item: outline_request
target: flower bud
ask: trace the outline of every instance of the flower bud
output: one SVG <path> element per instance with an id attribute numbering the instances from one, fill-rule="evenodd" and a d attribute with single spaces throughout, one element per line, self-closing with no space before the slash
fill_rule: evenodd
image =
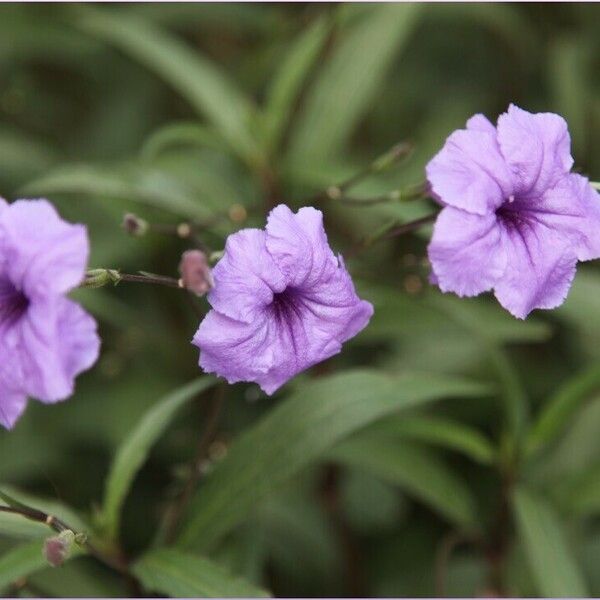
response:
<path id="1" fill-rule="evenodd" d="M 199 250 L 189 250 L 183 253 L 179 268 L 182 279 L 183 287 L 199 296 L 206 294 L 214 285 L 212 274 L 205 253 Z"/>
<path id="2" fill-rule="evenodd" d="M 54 567 L 60 566 L 69 558 L 73 544 L 75 541 L 75 534 L 70 530 L 66 530 L 57 535 L 45 540 L 43 550 L 43 554 L 49 564 Z"/>
<path id="3" fill-rule="evenodd" d="M 130 213 L 126 213 L 123 219 L 122 226 L 125 231 L 131 235 L 138 237 L 143 236 L 147 231 L 149 226 L 147 222 L 134 214 Z"/>

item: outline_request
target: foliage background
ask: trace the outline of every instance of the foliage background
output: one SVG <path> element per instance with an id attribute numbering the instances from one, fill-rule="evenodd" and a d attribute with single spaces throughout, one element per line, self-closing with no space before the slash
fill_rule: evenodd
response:
<path id="1" fill-rule="evenodd" d="M 259 587 L 274 595 L 405 596 L 509 594 L 558 596 L 600 595 L 600 273 L 596 264 L 582 266 L 564 307 L 516 322 L 488 297 L 462 301 L 428 287 L 424 260 L 428 229 L 374 246 L 348 262 L 361 293 L 376 305 L 372 324 L 339 355 L 298 378 L 268 400 L 253 385 L 212 386 L 201 394 L 182 393 L 171 419 L 157 414 L 153 427 L 143 420 L 172 391 L 199 377 L 196 350 L 189 344 L 198 320 L 182 292 L 131 285 L 76 293 L 100 323 L 104 351 L 97 367 L 79 379 L 76 395 L 53 408 L 32 402 L 14 432 L 0 432 L 0 482 L 7 489 L 81 524 L 107 552 L 123 552 L 134 561 L 137 585 L 87 556 L 77 556 L 59 571 L 44 567 L 39 542 L 45 531 L 0 513 L 0 590 L 9 595 L 114 596 L 152 592 L 177 596 L 251 594 Z M 449 133 L 477 111 L 495 118 L 511 101 L 531 111 L 558 111 L 569 121 L 577 167 L 596 181 L 600 177 L 599 6 L 591 4 L 263 4 L 166 4 L 126 5 L 0 5 L 0 189 L 6 198 L 49 196 L 66 218 L 88 224 L 93 244 L 91 266 L 174 274 L 186 242 L 158 234 L 132 239 L 119 228 L 123 213 L 132 211 L 154 222 L 204 221 L 209 224 L 201 238 L 215 250 L 240 226 L 262 226 L 265 211 L 279 200 L 297 208 L 306 197 L 359 171 L 394 143 L 411 139 L 416 149 L 408 162 L 367 179 L 352 193 L 366 198 L 422 181 L 424 165 Z M 427 201 L 356 208 L 322 200 L 331 244 L 342 251 L 391 219 L 410 220 L 432 211 Z M 156 533 L 190 477 L 190 466 L 216 403 L 223 402 L 217 428 L 203 449 L 201 485 L 180 525 L 186 541 L 177 551 L 144 553 L 161 545 Z M 105 497 L 105 485 L 117 450 L 129 441 L 135 448 L 124 456 Z M 120 528 L 114 520 L 124 499 Z"/>

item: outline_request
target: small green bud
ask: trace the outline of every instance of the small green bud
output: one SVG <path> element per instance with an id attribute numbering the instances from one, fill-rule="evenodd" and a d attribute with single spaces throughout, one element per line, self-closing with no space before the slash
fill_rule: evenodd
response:
<path id="1" fill-rule="evenodd" d="M 110 283 L 117 284 L 122 279 L 118 271 L 113 269 L 93 269 L 87 271 L 85 278 L 80 287 L 87 288 L 93 288 L 91 289 L 102 287 Z"/>

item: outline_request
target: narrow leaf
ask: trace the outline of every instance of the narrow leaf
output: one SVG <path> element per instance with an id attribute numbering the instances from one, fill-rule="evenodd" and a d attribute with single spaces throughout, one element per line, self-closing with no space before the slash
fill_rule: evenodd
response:
<path id="1" fill-rule="evenodd" d="M 212 377 L 203 377 L 180 388 L 157 403 L 145 416 L 126 439 L 118 450 L 112 465 L 106 484 L 101 522 L 106 529 L 109 536 L 116 537 L 120 523 L 120 515 L 122 507 L 136 474 L 146 459 L 152 446 L 164 432 L 180 408 L 188 401 L 207 389 L 217 381 Z"/>
<path id="2" fill-rule="evenodd" d="M 171 123 L 162 127 L 152 134 L 144 144 L 142 151 L 142 156 L 146 158 L 152 159 L 171 146 L 192 145 L 207 147 L 218 150 L 223 150 L 226 148 L 221 137 L 214 131 L 201 124 L 193 122 L 178 122 L 176 123 Z"/>
<path id="3" fill-rule="evenodd" d="M 289 158 L 289 163 L 304 162 L 318 163 L 339 151 L 352 132 L 357 122 L 375 99 L 375 95 L 380 91 L 386 73 L 398 51 L 408 38 L 416 23 L 416 16 L 421 7 L 415 3 L 378 5 L 374 7 L 352 25 L 349 31 L 340 32 L 341 40 L 319 73 L 309 92 L 305 106 L 295 127 Z"/>
<path id="4" fill-rule="evenodd" d="M 209 598 L 242 597 L 269 597 L 266 592 L 246 581 L 233 575 L 220 565 L 205 558 L 170 549 L 157 549 L 143 556 L 141 560 L 134 565 L 133 572 L 148 590 L 178 598 L 190 598 L 205 597 Z"/>
<path id="5" fill-rule="evenodd" d="M 475 502 L 467 486 L 440 460 L 432 453 L 419 445 L 369 432 L 359 434 L 343 442 L 328 453 L 328 457 L 345 465 L 364 469 L 383 478 L 387 481 L 398 485 L 406 492 L 414 496 L 461 527 L 472 529 L 476 526 L 476 513 Z"/>
<path id="6" fill-rule="evenodd" d="M 518 530 L 525 546 L 530 567 L 540 595 L 548 597 L 588 597 L 586 585 L 564 537 L 559 519 L 553 508 L 544 500 L 532 492 L 521 487 L 514 493 L 514 507 L 516 514 Z"/>
<path id="7" fill-rule="evenodd" d="M 188 521 L 179 542 L 183 546 L 208 547 L 242 521 L 260 501 L 306 466 L 320 457 L 336 443 L 355 431 L 394 411 L 448 397 L 481 395 L 486 393 L 487 387 L 458 378 L 438 375 L 408 374 L 396 377 L 368 370 L 351 370 L 311 382 L 292 394 L 288 400 L 282 402 L 256 425 L 241 436 L 232 446 L 226 458 L 217 466 L 196 495 L 188 515 Z"/>
<path id="8" fill-rule="evenodd" d="M 544 445 L 556 438 L 566 427 L 570 418 L 584 402 L 600 390 L 600 367 L 595 364 L 569 380 L 549 399 L 530 432 L 528 439 L 528 451 L 533 453 Z"/>
<path id="9" fill-rule="evenodd" d="M 477 431 L 461 423 L 447 419 L 434 417 L 426 415 L 395 417 L 390 417 L 374 425 L 372 429 L 410 439 L 454 450 L 462 453 L 476 461 L 485 464 L 491 464 L 495 457 L 495 449 L 487 438 Z"/>
<path id="10" fill-rule="evenodd" d="M 75 164 L 60 167 L 26 184 L 19 192 L 28 195 L 80 194 L 128 200 L 161 209 L 175 214 L 193 219 L 204 219 L 212 214 L 201 204 L 190 190 L 165 171 L 157 168 L 141 167 L 134 165 L 128 168 L 105 168 L 92 165 Z"/>
<path id="11" fill-rule="evenodd" d="M 42 541 L 36 541 L 17 546 L 0 556 L 0 589 L 4 588 L 17 580 L 45 567 L 47 563 L 42 553 Z"/>
<path id="12" fill-rule="evenodd" d="M 218 66 L 200 53 L 191 49 L 184 43 L 151 23 L 132 14 L 118 13 L 107 10 L 98 10 L 85 7 L 78 22 L 84 30 L 118 47 L 156 73 L 185 98 L 221 132 L 223 136 L 240 156 L 252 163 L 259 161 L 259 150 L 250 130 L 251 119 L 255 117 L 253 104 L 235 86 Z"/>
<path id="13" fill-rule="evenodd" d="M 295 40 L 275 75 L 268 94 L 265 112 L 267 142 L 270 148 L 277 147 L 302 86 L 323 48 L 326 40 L 329 29 L 325 17 L 317 20 Z"/>

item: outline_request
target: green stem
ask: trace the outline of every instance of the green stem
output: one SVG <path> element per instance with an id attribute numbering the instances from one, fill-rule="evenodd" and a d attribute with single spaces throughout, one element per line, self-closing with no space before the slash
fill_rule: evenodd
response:
<path id="1" fill-rule="evenodd" d="M 386 170 L 399 161 L 409 156 L 412 152 L 413 148 L 412 144 L 406 142 L 402 142 L 395 145 L 376 159 L 366 167 L 351 177 L 336 185 L 331 186 L 309 198 L 305 203 L 314 203 L 324 199 L 339 200 L 344 196 L 346 191 L 350 189 L 368 177 L 372 175 Z"/>
<path id="2" fill-rule="evenodd" d="M 110 284 L 116 285 L 121 282 L 131 282 L 161 285 L 183 289 L 183 284 L 181 280 L 171 277 L 142 272 L 138 274 L 131 274 L 123 273 L 115 269 L 105 269 L 101 268 L 88 271 L 84 280 L 79 286 L 83 288 L 98 288 Z"/>
<path id="3" fill-rule="evenodd" d="M 93 556 L 111 568 L 123 574 L 128 574 L 127 565 L 122 561 L 106 554 L 101 551 L 90 542 L 85 534 L 79 533 L 73 528 L 58 518 L 43 511 L 28 506 L 15 500 L 6 494 L 0 491 L 0 498 L 10 506 L 4 506 L 0 505 L 0 512 L 8 513 L 18 515 L 35 522 L 43 524 L 47 526 L 54 531 L 59 533 L 69 530 L 73 532 L 77 538 L 82 539 L 81 545 Z"/>

